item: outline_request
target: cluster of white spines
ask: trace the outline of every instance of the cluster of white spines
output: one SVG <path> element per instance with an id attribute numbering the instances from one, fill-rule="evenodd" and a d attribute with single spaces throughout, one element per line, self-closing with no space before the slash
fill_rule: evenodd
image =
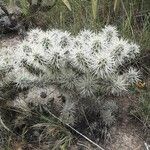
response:
<path id="1" fill-rule="evenodd" d="M 68 32 L 64 32 L 60 30 L 50 30 L 45 32 L 39 29 L 31 30 L 25 40 L 21 42 L 14 48 L 14 55 L 11 56 L 13 61 L 10 63 L 13 67 L 12 72 L 8 75 L 13 74 L 15 83 L 20 86 L 26 86 L 24 82 L 29 81 L 33 82 L 36 80 L 41 79 L 43 75 L 51 76 L 58 74 L 61 78 L 66 69 L 72 69 L 66 73 L 71 72 L 70 76 L 75 75 L 76 77 L 76 70 L 82 76 L 77 85 L 81 91 L 81 95 L 90 94 L 92 95 L 96 89 L 99 82 L 100 85 L 100 80 L 108 81 L 112 85 L 109 85 L 112 94 L 117 94 L 127 90 L 127 86 L 136 82 L 140 80 L 139 71 L 130 67 L 129 71 L 124 73 L 120 75 L 118 72 L 118 67 L 122 65 L 126 62 L 134 58 L 139 52 L 139 46 L 133 43 L 131 43 L 124 39 L 119 37 L 118 33 L 115 27 L 110 26 L 106 26 L 101 32 L 95 33 L 89 30 L 84 30 L 80 32 L 77 36 L 73 36 Z M 0 72 L 5 63 L 4 56 L 1 56 L 0 65 Z M 88 75 L 90 75 L 89 80 L 87 80 Z M 34 72 L 37 76 L 34 76 Z"/>

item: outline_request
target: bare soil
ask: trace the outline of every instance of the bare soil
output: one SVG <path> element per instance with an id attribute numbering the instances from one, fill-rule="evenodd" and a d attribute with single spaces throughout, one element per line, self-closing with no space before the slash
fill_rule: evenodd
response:
<path id="1" fill-rule="evenodd" d="M 133 118 L 131 116 L 129 112 L 136 104 L 137 106 L 137 98 L 134 96 L 127 95 L 129 96 L 122 98 L 119 99 L 119 101 L 121 108 L 123 108 L 121 113 L 120 116 L 120 120 L 118 121 L 118 125 L 113 128 L 112 131 L 112 138 L 111 142 L 105 147 L 109 150 L 144 150 L 144 132 L 142 128 L 142 124 Z"/>

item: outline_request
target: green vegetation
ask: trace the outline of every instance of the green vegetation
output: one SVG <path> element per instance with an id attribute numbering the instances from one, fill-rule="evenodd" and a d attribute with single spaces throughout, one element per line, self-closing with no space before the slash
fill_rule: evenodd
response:
<path id="1" fill-rule="evenodd" d="M 132 111 L 131 110 L 131 114 L 137 119 L 141 121 L 140 122 L 144 125 L 142 126 L 146 129 L 149 129 L 150 127 L 150 93 L 149 88 L 146 90 L 142 91 L 139 97 L 139 103 L 137 107 Z"/>

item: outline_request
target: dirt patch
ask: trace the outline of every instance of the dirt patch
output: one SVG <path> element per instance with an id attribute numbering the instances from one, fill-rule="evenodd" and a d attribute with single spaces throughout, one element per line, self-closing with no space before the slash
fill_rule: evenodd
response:
<path id="1" fill-rule="evenodd" d="M 9 35 L 11 36 L 8 35 L 2 38 L 0 38 L 0 48 L 3 47 L 13 46 L 19 43 L 21 39 L 21 37 L 16 35 Z"/>
<path id="2" fill-rule="evenodd" d="M 107 146 L 107 149 L 110 150 L 142 150 L 144 149 L 144 145 L 143 140 L 139 140 L 141 139 L 136 135 L 133 136 L 132 134 L 127 131 L 118 130 L 115 134 L 115 142 L 110 144 L 111 145 Z"/>
<path id="3" fill-rule="evenodd" d="M 142 127 L 142 124 L 133 118 L 130 114 L 130 110 L 138 104 L 138 93 L 135 97 L 135 95 L 128 95 L 119 99 L 118 98 L 119 108 L 121 108 L 119 117 L 118 121 L 117 126 L 113 127 L 112 130 L 111 135 L 111 139 L 110 143 L 106 145 L 106 148 L 109 150 L 144 150 L 145 146 L 144 145 L 145 140 L 144 139 L 144 131 Z"/>

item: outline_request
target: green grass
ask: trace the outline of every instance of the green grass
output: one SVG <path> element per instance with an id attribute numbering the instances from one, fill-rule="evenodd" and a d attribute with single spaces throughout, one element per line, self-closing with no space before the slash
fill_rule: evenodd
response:
<path id="1" fill-rule="evenodd" d="M 46 13 L 39 15 L 44 16 L 42 20 L 37 21 L 39 22 L 43 20 L 44 28 L 58 28 L 71 31 L 73 34 L 77 34 L 81 29 L 86 28 L 98 31 L 104 26 L 109 24 L 117 26 L 120 34 L 126 38 L 136 42 L 140 45 L 141 51 L 141 55 L 135 60 L 134 64 L 139 64 L 148 75 L 150 74 L 150 63 L 144 60 L 150 58 L 150 9 L 149 11 L 150 5 L 150 0 L 116 0 L 112 1 L 108 0 L 69 0 L 71 9 L 71 11 L 60 1 L 58 1 L 55 6 L 51 10 Z M 42 22 L 41 25 L 42 27 Z"/>
<path id="2" fill-rule="evenodd" d="M 35 22 L 36 26 L 40 26 L 46 28 L 58 28 L 71 31 L 72 33 L 77 34 L 81 29 L 86 28 L 98 31 L 104 26 L 108 24 L 114 25 L 117 26 L 121 33 L 125 38 L 131 39 L 138 43 L 141 47 L 142 51 L 144 54 L 150 51 L 150 10 L 149 12 L 150 5 L 150 1 L 148 0 L 116 0 L 112 1 L 108 0 L 68 0 L 69 4 L 69 10 L 64 3 L 65 0 L 57 0 L 56 5 L 51 9 L 47 12 L 38 12 L 36 15 L 32 13 L 32 15 L 28 13 L 28 16 L 31 20 L 30 21 L 34 24 Z M 31 19 L 29 16 L 32 16 Z M 67 5 L 68 7 L 68 2 Z"/>
<path id="3" fill-rule="evenodd" d="M 121 33 L 127 38 L 131 39 L 135 41 L 140 45 L 143 52 L 144 53 L 148 51 L 150 52 L 150 25 L 150 0 L 54 0 L 55 5 L 48 12 L 44 12 L 38 11 L 37 13 L 33 13 L 28 12 L 29 6 L 28 0 L 24 0 L 20 2 L 20 6 L 22 11 L 24 15 L 23 20 L 30 22 L 34 26 L 40 26 L 46 28 L 59 28 L 70 31 L 75 34 L 79 32 L 80 29 L 87 28 L 92 29 L 98 31 L 105 25 L 109 24 L 117 26 Z M 13 0 L 4 0 L 12 4 Z"/>
<path id="4" fill-rule="evenodd" d="M 150 92 L 148 91 L 146 91 L 142 93 L 141 94 L 139 98 L 139 105 L 135 110 L 130 113 L 136 118 L 142 123 L 144 128 L 147 129 L 150 127 Z"/>

